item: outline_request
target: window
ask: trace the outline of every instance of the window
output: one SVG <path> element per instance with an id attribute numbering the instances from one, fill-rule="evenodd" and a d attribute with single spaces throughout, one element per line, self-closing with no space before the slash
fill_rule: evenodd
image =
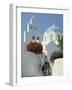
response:
<path id="1" fill-rule="evenodd" d="M 33 25 L 30 25 L 30 29 L 33 29 Z"/>
<path id="2" fill-rule="evenodd" d="M 58 35 L 58 40 L 60 40 L 60 35 Z"/>
<path id="3" fill-rule="evenodd" d="M 52 40 L 52 35 L 51 33 L 50 40 Z"/>
<path id="4" fill-rule="evenodd" d="M 41 39 L 39 38 L 41 37 L 37 36 L 37 40 Z"/>
<path id="5" fill-rule="evenodd" d="M 35 40 L 35 36 L 33 35 L 32 39 Z"/>

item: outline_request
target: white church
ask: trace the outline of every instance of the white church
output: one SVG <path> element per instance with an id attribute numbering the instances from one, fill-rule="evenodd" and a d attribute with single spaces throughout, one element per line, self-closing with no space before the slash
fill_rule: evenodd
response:
<path id="1" fill-rule="evenodd" d="M 44 49 L 43 50 L 44 53 L 47 54 L 50 52 L 52 53 L 53 52 L 57 49 L 55 48 L 57 48 L 58 51 L 60 49 L 56 47 L 59 45 L 57 44 L 59 44 L 58 40 L 62 38 L 63 34 L 64 33 L 60 32 L 60 28 L 56 26 L 55 25 L 54 23 L 53 25 L 52 25 L 49 27 L 47 29 L 44 33 L 43 38 L 42 44 Z M 51 52 L 51 51 L 52 51 L 52 52 Z"/>

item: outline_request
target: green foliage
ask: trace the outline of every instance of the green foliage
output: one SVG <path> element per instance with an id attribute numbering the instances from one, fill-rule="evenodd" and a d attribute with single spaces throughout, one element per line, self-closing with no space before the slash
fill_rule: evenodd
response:
<path id="1" fill-rule="evenodd" d="M 63 50 L 63 35 L 60 40 L 60 38 L 58 38 L 59 46 L 62 52 Z"/>

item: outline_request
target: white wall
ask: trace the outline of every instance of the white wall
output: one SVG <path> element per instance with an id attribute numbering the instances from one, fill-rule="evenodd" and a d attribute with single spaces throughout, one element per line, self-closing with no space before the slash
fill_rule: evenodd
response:
<path id="1" fill-rule="evenodd" d="M 63 63 L 64 65 L 63 60 L 65 59 L 61 58 L 58 58 L 60 59 L 56 59 L 52 68 L 52 75 L 56 76 L 59 75 L 60 76 L 61 75 L 62 77 L 63 73 Z"/>
<path id="2" fill-rule="evenodd" d="M 8 85 L 8 82 L 9 78 L 8 80 L 9 74 L 9 3 L 20 2 L 26 4 L 24 5 L 31 4 L 31 2 L 34 7 L 37 3 L 39 6 L 45 4 L 45 6 L 48 6 L 48 5 L 48 1 L 52 3 L 50 4 L 49 5 L 50 7 L 50 5 L 55 6 L 59 6 L 62 5 L 60 6 L 67 5 L 69 8 L 70 6 L 71 12 L 71 17 L 69 17 L 71 22 L 71 24 L 69 25 L 72 26 L 72 2 L 71 2 L 72 0 L 0 0 L 0 90 L 13 90 L 11 89 L 15 90 L 13 89 L 17 90 L 15 89 L 19 90 L 24 89 L 22 90 L 38 90 L 36 89 L 41 90 L 42 88 L 42 90 L 46 89 L 46 90 L 50 89 L 48 90 L 55 90 L 53 89 L 58 90 L 71 90 L 71 86 L 70 82 L 68 85 L 68 83 L 60 84 L 52 84 L 48 85 L 47 83 L 43 84 L 35 84 L 37 85 L 33 84 L 29 85 L 24 85 L 24 86 L 23 88 L 21 87 L 15 87 L 13 88 Z M 71 60 L 71 62 L 69 66 L 72 64 L 72 39 L 71 41 L 72 35 L 72 27 L 71 27 L 68 29 L 70 30 L 66 31 L 66 36 L 67 36 L 65 40 L 65 43 L 67 43 L 65 48 L 66 50 L 66 59 Z M 46 80 L 45 78 L 44 81 Z M 72 73 L 71 74 L 72 76 Z M 72 78 L 71 79 L 72 81 Z"/>

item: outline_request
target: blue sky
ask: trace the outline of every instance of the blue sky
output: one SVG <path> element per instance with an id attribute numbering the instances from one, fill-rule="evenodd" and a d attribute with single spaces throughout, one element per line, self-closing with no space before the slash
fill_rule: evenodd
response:
<path id="1" fill-rule="evenodd" d="M 21 30 L 27 30 L 26 26 L 28 21 L 29 21 L 32 16 L 35 16 L 37 24 L 39 30 L 44 33 L 48 27 L 52 25 L 53 24 L 54 24 L 60 28 L 61 28 L 62 31 L 63 29 L 63 15 L 61 14 L 51 14 L 37 13 L 29 13 L 25 12 L 27 13 L 23 12 L 21 14 Z"/>

